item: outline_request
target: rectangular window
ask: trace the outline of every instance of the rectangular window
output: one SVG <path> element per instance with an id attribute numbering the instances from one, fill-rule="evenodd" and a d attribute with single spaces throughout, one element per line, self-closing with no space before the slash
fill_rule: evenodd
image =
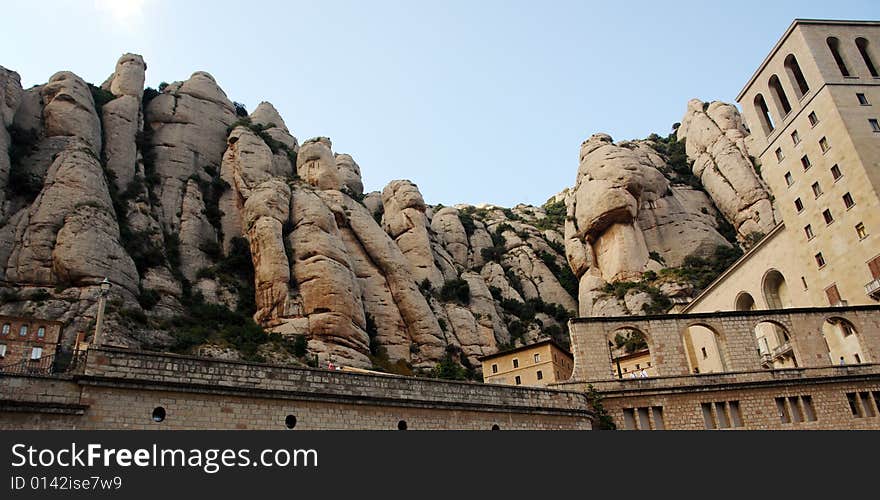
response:
<path id="1" fill-rule="evenodd" d="M 834 219 L 830 209 L 827 209 L 823 211 L 823 218 L 826 223 L 826 224 L 830 224 L 834 222 Z"/>
<path id="2" fill-rule="evenodd" d="M 543 374 L 541 370 L 537 371 L 537 380 L 543 380 Z"/>
<path id="3" fill-rule="evenodd" d="M 801 397 L 801 401 L 803 405 L 805 420 L 808 422 L 812 422 L 817 420 L 816 415 L 811 396 L 807 395 Z"/>
<path id="4" fill-rule="evenodd" d="M 816 198 L 820 197 L 823 193 L 823 192 L 819 183 L 818 182 L 814 182 L 811 187 L 815 197 Z"/>
<path id="5" fill-rule="evenodd" d="M 787 172 L 784 177 L 787 186 L 792 186 L 794 182 L 792 174 L 789 172 Z"/>
<path id="6" fill-rule="evenodd" d="M 725 402 L 716 402 L 715 405 L 716 412 L 718 420 L 718 427 L 721 429 L 725 429 L 730 427 L 729 421 L 727 415 Z"/>
<path id="7" fill-rule="evenodd" d="M 814 238 L 814 234 L 810 224 L 804 227 L 804 231 L 808 240 L 810 240 Z"/>
<path id="8" fill-rule="evenodd" d="M 2 358 L 6 356 L 7 350 L 7 346 L 4 344 L 0 344 L 0 358 Z"/>
<path id="9" fill-rule="evenodd" d="M 848 209 L 852 208 L 855 204 L 854 200 L 851 194 L 852 193 L 847 193 L 843 196 L 843 200 L 846 208 Z"/>
<path id="10" fill-rule="evenodd" d="M 804 155 L 801 159 L 802 166 L 805 171 L 809 169 L 812 165 L 810 160 L 807 155 Z"/>
<path id="11" fill-rule="evenodd" d="M 853 417 L 858 418 L 863 418 L 862 412 L 857 398 L 857 393 L 847 393 L 846 395 L 851 411 Z"/>
<path id="12" fill-rule="evenodd" d="M 636 430 L 635 413 L 634 409 L 626 408 L 623 409 L 624 419 L 624 430 Z"/>
<path id="13" fill-rule="evenodd" d="M 787 408 L 786 401 L 785 397 L 779 397 L 774 399 L 775 400 L 779 417 L 780 417 L 781 423 L 786 424 L 790 423 L 791 419 Z"/>
<path id="14" fill-rule="evenodd" d="M 494 374 L 498 373 L 498 365 L 496 364 L 492 364 L 491 369 L 492 369 L 492 373 Z"/>
<path id="15" fill-rule="evenodd" d="M 841 297 L 838 289 L 836 284 L 829 287 L 825 290 L 826 296 L 831 306 L 835 306 L 841 303 Z"/>
<path id="16" fill-rule="evenodd" d="M 858 223 L 855 227 L 855 229 L 860 240 L 864 239 L 866 238 L 868 234 L 867 235 L 866 229 L 863 223 Z"/>
<path id="17" fill-rule="evenodd" d="M 862 407 L 867 417 L 873 417 L 876 415 L 874 411 L 870 396 L 870 393 L 866 392 L 859 393 L 861 402 L 862 403 Z"/>
<path id="18" fill-rule="evenodd" d="M 880 279 L 880 255 L 868 262 L 868 266 L 871 273 L 873 279 Z"/>
<path id="19" fill-rule="evenodd" d="M 743 422 L 740 407 L 739 401 L 732 401 L 728 403 L 730 414 L 732 427 L 737 428 L 743 427 Z"/>
<path id="20" fill-rule="evenodd" d="M 826 137 L 822 137 L 819 141 L 819 146 L 823 153 L 827 152 L 830 148 L 830 146 L 828 142 Z"/>
<path id="21" fill-rule="evenodd" d="M 815 260 L 819 268 L 825 267 L 826 263 L 826 262 L 822 253 L 821 252 L 815 255 Z"/>
<path id="22" fill-rule="evenodd" d="M 651 429 L 649 413 L 649 408 L 637 408 L 638 421 L 638 425 L 640 430 L 649 430 Z"/>
<path id="23" fill-rule="evenodd" d="M 799 134 L 797 130 L 795 130 L 791 135 L 792 140 L 795 145 L 799 144 L 801 140 L 799 136 Z"/>
<path id="24" fill-rule="evenodd" d="M 522 384 L 520 376 L 516 376 L 515 379 L 515 385 L 520 385 Z"/>
<path id="25" fill-rule="evenodd" d="M 819 123 L 819 120 L 815 112 L 811 112 L 808 116 L 809 123 L 814 127 Z"/>
<path id="26" fill-rule="evenodd" d="M 30 360 L 39 360 L 42 356 L 42 348 L 38 347 L 34 347 L 35 348 L 32 348 Z"/>
<path id="27" fill-rule="evenodd" d="M 871 127 L 873 132 L 878 133 L 880 133 L 880 121 L 879 123 L 877 119 L 869 119 L 869 123 Z"/>
<path id="28" fill-rule="evenodd" d="M 654 430 L 665 430 L 665 424 L 663 418 L 663 407 L 652 407 L 653 420 L 654 424 Z"/>
<path id="29" fill-rule="evenodd" d="M 798 397 L 789 397 L 788 400 L 790 407 L 792 418 L 793 423 L 799 423 L 804 421 L 803 416 L 800 407 L 798 403 Z"/>
<path id="30" fill-rule="evenodd" d="M 705 429 L 709 430 L 717 428 L 716 427 L 712 411 L 712 407 L 711 403 L 701 403 L 701 408 L 704 421 Z"/>
<path id="31" fill-rule="evenodd" d="M 833 165 L 831 168 L 831 173 L 835 181 L 839 180 L 842 176 L 841 170 L 840 169 L 838 165 Z"/>
<path id="32" fill-rule="evenodd" d="M 513 359 L 512 362 L 513 368 L 518 368 L 519 366 L 519 364 L 518 359 Z"/>
<path id="33" fill-rule="evenodd" d="M 858 93 L 856 94 L 859 104 L 863 106 L 869 106 L 870 104 L 865 94 L 863 93 Z"/>
<path id="34" fill-rule="evenodd" d="M 797 198 L 794 202 L 795 207 L 798 213 L 802 212 L 804 209 L 804 205 L 801 199 Z"/>
<path id="35" fill-rule="evenodd" d="M 780 162 L 784 160 L 784 154 L 781 148 L 777 148 L 775 152 L 775 156 L 776 156 L 778 162 Z"/>

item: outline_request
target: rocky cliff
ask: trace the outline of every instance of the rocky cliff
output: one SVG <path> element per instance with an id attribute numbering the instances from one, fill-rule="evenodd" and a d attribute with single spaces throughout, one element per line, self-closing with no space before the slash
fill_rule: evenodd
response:
<path id="1" fill-rule="evenodd" d="M 107 307 L 106 341 L 120 345 L 287 363 L 326 361 L 403 373 L 432 373 L 455 378 L 473 375 L 479 357 L 547 335 L 567 344 L 567 320 L 574 315 L 641 314 L 663 310 L 671 297 L 693 295 L 703 277 L 687 273 L 688 263 L 716 263 L 720 249 L 732 249 L 748 235 L 772 227 L 772 207 L 744 149 L 741 121 L 732 106 L 692 104 L 677 136 L 616 144 L 606 135 L 595 135 L 582 145 L 576 184 L 541 207 L 445 206 L 427 204 L 414 182 L 393 180 L 380 192 L 364 193 L 360 167 L 352 156 L 334 151 L 330 138 L 320 137 L 300 142 L 271 103 L 262 102 L 251 112 L 229 99 L 210 74 L 198 71 L 184 81 L 144 89 L 146 65 L 139 55 L 125 54 L 103 85 L 93 86 L 69 71 L 56 74 L 45 84 L 23 91 L 17 73 L 0 68 L 0 313 L 63 320 L 65 342 L 94 329 L 100 281 L 106 277 L 113 283 Z"/>

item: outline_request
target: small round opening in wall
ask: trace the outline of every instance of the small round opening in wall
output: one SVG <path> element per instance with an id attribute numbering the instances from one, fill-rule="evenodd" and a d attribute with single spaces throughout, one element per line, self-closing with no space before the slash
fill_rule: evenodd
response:
<path id="1" fill-rule="evenodd" d="M 400 420 L 397 425 L 398 430 L 404 431 L 407 430 L 408 426 L 406 421 L 404 420 Z"/>
<path id="2" fill-rule="evenodd" d="M 285 419 L 285 426 L 289 429 L 293 429 L 297 424 L 297 420 L 296 416 L 292 415 L 287 415 Z"/>
<path id="3" fill-rule="evenodd" d="M 166 417 L 166 410 L 161 406 L 155 408 L 152 413 L 152 421 L 159 423 L 164 421 Z"/>
<path id="4" fill-rule="evenodd" d="M 500 426 L 497 424 L 493 424 L 491 430 L 496 431 L 500 430 Z"/>

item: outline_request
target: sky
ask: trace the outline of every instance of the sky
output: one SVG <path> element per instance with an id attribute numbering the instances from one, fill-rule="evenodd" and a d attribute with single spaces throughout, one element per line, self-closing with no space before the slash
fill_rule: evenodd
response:
<path id="1" fill-rule="evenodd" d="M 642 138 L 654 132 L 664 135 L 683 117 L 688 99 L 732 101 L 794 18 L 880 19 L 880 1 L 865 1 L 623 1 L 341 1 L 40 0 L 7 2 L 0 42 L 0 65 L 20 73 L 24 88 L 45 82 L 56 71 L 69 70 L 98 85 L 112 73 L 117 59 L 125 52 L 141 53 L 147 63 L 147 86 L 187 79 L 195 70 L 211 72 L 230 99 L 252 110 L 263 100 L 274 104 L 299 142 L 318 135 L 332 138 L 335 152 L 351 154 L 360 165 L 366 190 L 380 190 L 394 178 L 416 182 L 428 204 L 489 203 L 507 207 L 522 203 L 539 205 L 575 181 L 580 143 L 594 133 L 604 132 L 619 140 Z"/>

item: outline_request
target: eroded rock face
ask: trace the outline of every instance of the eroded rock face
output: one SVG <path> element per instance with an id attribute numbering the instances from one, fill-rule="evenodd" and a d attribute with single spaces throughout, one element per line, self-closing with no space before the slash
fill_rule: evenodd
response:
<path id="1" fill-rule="evenodd" d="M 756 173 L 746 147 L 745 140 L 748 134 L 743 125 L 741 117 L 734 106 L 716 101 L 708 104 L 695 99 L 689 102 L 687 112 L 677 132 L 678 139 L 687 141 L 687 155 L 693 162 L 693 170 L 722 213 L 735 227 L 742 240 L 754 233 L 768 233 L 776 224 L 768 190 Z"/>
<path id="2" fill-rule="evenodd" d="M 96 284 L 105 277 L 135 294 L 138 288 L 138 275 L 133 262 L 119 243 L 119 233 L 107 187 L 100 164 L 85 142 L 80 142 L 78 147 L 66 150 L 59 155 L 49 170 L 43 190 L 28 210 L 18 221 L 9 258 L 6 264 L 6 278 L 11 281 L 54 286 L 60 284 Z"/>
<path id="3" fill-rule="evenodd" d="M 94 101 L 87 85 L 81 78 L 70 72 L 65 71 L 54 74 L 46 85 L 42 86 L 40 92 L 44 103 L 43 112 L 44 133 L 49 137 L 57 136 L 81 138 L 93 152 L 97 153 L 101 152 L 101 129 L 100 120 L 95 110 Z"/>
<path id="4" fill-rule="evenodd" d="M 151 100 L 145 112 L 146 127 L 150 130 L 151 163 L 159 180 L 155 189 L 159 202 L 160 222 L 167 233 L 176 233 L 180 228 L 181 209 L 188 181 L 193 176 L 208 181 L 211 177 L 205 172 L 206 167 L 219 170 L 223 154 L 226 149 L 227 129 L 236 120 L 233 106 L 211 75 L 204 72 L 196 72 L 187 81 L 169 84 L 160 95 Z"/>
<path id="5" fill-rule="evenodd" d="M 402 252 L 409 264 L 412 275 L 418 283 L 428 280 L 435 288 L 441 286 L 444 281 L 434 262 L 434 258 L 430 243 L 430 237 L 428 232 L 429 222 L 425 214 L 426 206 L 421 194 L 412 182 L 405 180 L 400 180 L 389 183 L 383 190 L 382 199 L 384 208 L 383 225 L 384 230 L 392 237 Z"/>
<path id="6" fill-rule="evenodd" d="M 679 266 L 687 256 L 710 257 L 718 247 L 731 245 L 717 231 L 716 212 L 711 201 L 704 194 L 684 185 L 676 184 L 663 173 L 668 171 L 666 162 L 647 141 L 615 143 L 606 134 L 596 134 L 582 144 L 576 186 L 566 194 L 567 216 L 564 239 L 568 263 L 579 280 L 579 313 L 583 316 L 616 313 L 627 310 L 626 304 L 616 304 L 616 300 L 604 297 L 605 284 L 621 281 L 639 281 L 645 271 L 657 271 L 666 266 Z M 629 305 L 639 306 L 635 313 L 640 314 L 642 303 L 632 299 Z"/>
<path id="7" fill-rule="evenodd" d="M 118 60 L 115 71 L 102 87 L 118 97 L 103 106 L 103 124 L 104 156 L 107 168 L 115 174 L 117 187 L 121 191 L 125 190 L 134 179 L 138 169 L 139 157 L 136 138 L 143 128 L 143 117 L 141 106 L 145 77 L 146 65 L 141 56 L 133 54 L 125 54 Z"/>
<path id="8" fill-rule="evenodd" d="M 4 221 L 6 216 L 6 190 L 8 183 L 11 165 L 8 153 L 11 143 L 11 138 L 7 128 L 13 124 L 15 114 L 21 101 L 22 93 L 20 78 L 17 73 L 0 66 L 0 221 Z"/>

